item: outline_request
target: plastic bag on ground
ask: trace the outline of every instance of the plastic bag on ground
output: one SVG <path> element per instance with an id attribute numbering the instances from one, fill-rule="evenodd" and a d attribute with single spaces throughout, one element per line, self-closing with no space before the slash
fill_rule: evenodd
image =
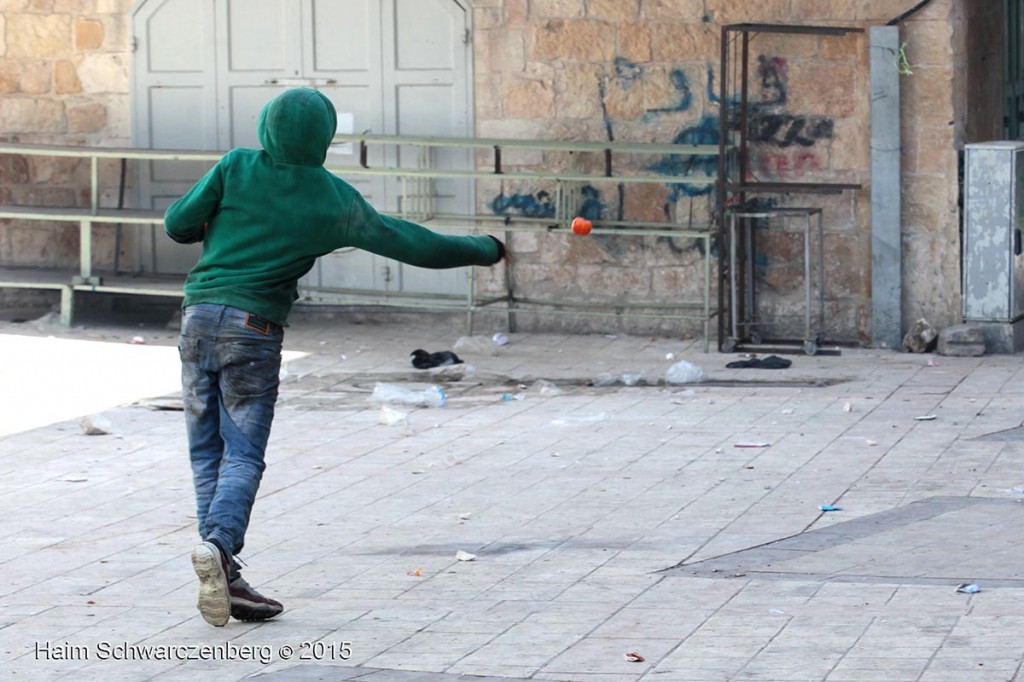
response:
<path id="1" fill-rule="evenodd" d="M 686 361 L 680 361 L 671 366 L 666 373 L 666 382 L 669 384 L 679 384 L 698 383 L 706 380 L 706 376 L 703 370 L 699 367 Z"/>
<path id="2" fill-rule="evenodd" d="M 402 405 L 417 407 L 442 407 L 446 401 L 446 395 L 440 387 L 432 385 L 422 390 L 413 390 L 390 384 L 377 382 L 369 400 L 376 403 Z"/>

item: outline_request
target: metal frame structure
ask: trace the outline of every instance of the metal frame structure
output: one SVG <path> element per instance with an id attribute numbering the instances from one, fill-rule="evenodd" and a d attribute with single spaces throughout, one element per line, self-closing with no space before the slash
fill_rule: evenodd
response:
<path id="1" fill-rule="evenodd" d="M 862 188 L 858 183 L 763 182 L 752 178 L 749 165 L 749 124 L 750 42 L 759 34 L 790 34 L 840 37 L 865 32 L 862 28 L 853 27 L 743 23 L 724 25 L 721 29 L 719 92 L 720 101 L 717 201 L 717 220 L 723 227 L 728 224 L 730 211 L 744 211 L 749 194 L 835 194 Z M 753 280 L 743 282 L 731 272 L 729 262 L 752 257 L 755 241 L 750 230 L 747 247 L 750 251 L 746 256 L 741 252 L 730 258 L 729 254 L 737 253 L 737 244 L 731 243 L 719 251 L 719 312 L 735 305 L 741 306 L 750 297 L 731 290 L 737 286 L 753 287 Z M 719 350 L 724 350 L 727 341 L 732 340 L 725 327 L 727 318 L 733 320 L 746 316 L 742 309 L 718 316 Z M 738 83 L 738 102 L 733 98 Z"/>
<path id="2" fill-rule="evenodd" d="M 360 163 L 356 166 L 327 166 L 339 176 L 379 175 L 399 178 L 403 192 L 402 215 L 431 227 L 463 230 L 473 233 L 483 231 L 567 233 L 579 207 L 580 190 L 586 183 L 715 185 L 717 178 L 702 176 L 669 176 L 639 173 L 615 174 L 614 162 L 617 154 L 718 155 L 719 147 L 708 145 L 670 145 L 368 135 L 337 135 L 335 143 L 359 143 Z M 223 152 L 86 147 L 0 143 L 0 154 L 86 158 L 90 160 L 89 207 L 0 206 L 0 219 L 77 223 L 80 231 L 79 265 L 75 273 L 22 268 L 0 268 L 0 287 L 60 290 L 62 323 L 72 324 L 75 292 L 85 292 L 182 297 L 182 277 L 97 276 L 93 271 L 92 224 L 160 225 L 164 212 L 100 208 L 99 160 L 103 159 L 169 160 L 216 162 Z M 591 304 L 569 301 L 529 299 L 517 296 L 510 275 L 506 294 L 485 299 L 478 298 L 474 268 L 468 268 L 466 295 L 398 294 L 394 292 L 303 287 L 300 291 L 305 297 L 327 303 L 387 306 L 442 311 L 465 311 L 471 333 L 474 314 L 487 308 L 509 314 L 510 328 L 517 312 L 535 312 L 547 308 L 547 312 L 585 316 L 616 316 L 625 314 L 666 319 L 694 319 L 702 321 L 707 352 L 712 320 L 719 312 L 711 306 L 713 225 L 608 220 L 594 222 L 593 234 L 638 237 L 650 236 L 697 239 L 703 245 L 703 300 L 691 302 L 643 302 Z M 434 212 L 431 183 L 439 178 L 492 179 L 555 183 L 556 189 L 556 216 L 544 218 L 498 215 L 447 215 Z M 490 148 L 495 152 L 491 168 L 456 170 L 430 168 L 430 152 L 420 152 L 417 168 L 369 167 L 366 149 L 369 144 L 413 145 L 425 151 L 435 147 Z M 502 149 L 521 148 L 604 155 L 603 173 L 508 171 L 502 164 Z"/>

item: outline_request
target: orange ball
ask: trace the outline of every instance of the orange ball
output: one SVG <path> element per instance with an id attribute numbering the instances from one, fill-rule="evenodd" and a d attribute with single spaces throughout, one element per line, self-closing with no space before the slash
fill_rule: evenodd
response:
<path id="1" fill-rule="evenodd" d="M 571 224 L 571 229 L 575 234 L 583 236 L 588 235 L 591 231 L 593 226 L 591 221 L 581 217 L 575 217 Z"/>

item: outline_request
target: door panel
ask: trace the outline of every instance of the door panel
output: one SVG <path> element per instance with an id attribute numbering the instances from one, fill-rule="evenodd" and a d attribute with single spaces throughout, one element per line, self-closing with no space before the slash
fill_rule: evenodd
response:
<path id="1" fill-rule="evenodd" d="M 140 46 L 134 62 L 136 139 L 139 146 L 225 150 L 235 146 L 258 147 L 256 125 L 259 112 L 268 100 L 289 86 L 317 87 L 333 101 L 339 114 L 339 132 L 463 136 L 469 134 L 467 11 L 457 0 L 149 0 L 138 3 L 133 15 L 133 29 Z M 329 288 L 464 293 L 466 270 L 434 271 L 413 268 L 363 252 L 344 250 L 321 258 L 302 284 Z M 183 193 L 208 167 L 174 163 L 149 167 L 139 179 L 140 204 L 161 209 Z M 176 245 L 161 234 L 139 253 L 143 269 L 187 273 L 200 251 Z M 351 174 L 346 177 L 378 210 L 394 212 L 401 210 L 399 180 Z M 467 213 L 471 205 L 468 182 L 445 180 L 432 188 L 438 212 Z M 371 145 L 368 163 L 374 167 L 424 164 L 422 154 Z M 428 163 L 440 168 L 469 168 L 470 153 L 434 150 Z M 357 166 L 357 147 L 339 144 L 328 153 L 327 166 Z"/>

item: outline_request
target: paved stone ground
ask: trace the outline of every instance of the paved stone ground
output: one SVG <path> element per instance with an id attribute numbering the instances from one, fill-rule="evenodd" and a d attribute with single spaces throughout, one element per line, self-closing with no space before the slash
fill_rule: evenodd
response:
<path id="1" fill-rule="evenodd" d="M 462 353 L 476 371 L 461 378 L 425 377 L 407 364 L 412 348 L 451 349 L 462 328 L 427 317 L 387 324 L 301 321 L 289 331 L 286 348 L 308 354 L 289 363 L 265 475 L 243 557 L 249 582 L 284 601 L 288 610 L 276 621 L 211 628 L 198 616 L 188 552 L 196 539 L 182 415 L 135 396 L 120 408 L 101 405 L 112 435 L 84 436 L 75 418 L 0 437 L 0 679 L 37 680 L 219 680 L 413 682 L 516 679 L 618 682 L 753 680 L 969 682 L 1024 679 L 1024 578 L 1021 567 L 1024 521 L 1024 367 L 1019 356 L 956 358 L 844 349 L 840 356 L 793 356 L 788 370 L 725 369 L 734 356 L 701 352 L 701 342 L 661 338 L 513 334 L 509 346 Z M 403 422 L 381 424 L 382 408 L 367 401 L 376 382 L 420 387 L 433 379 L 450 395 L 445 407 L 413 410 Z M 0 331 L 122 343 L 138 332 L 133 326 L 56 332 L 6 324 Z M 679 359 L 700 365 L 710 381 L 690 386 L 652 385 Z M 90 386 L 38 363 L 38 381 L 56 393 L 89 397 Z M 586 387 L 603 373 L 643 375 L 639 386 Z M 145 330 L 149 346 L 174 345 L 173 331 Z M 980 583 L 978 594 L 957 593 L 958 584 Z M 536 379 L 551 380 L 559 392 L 541 391 Z M 457 561 L 458 550 L 478 555 L 474 561 Z"/>

